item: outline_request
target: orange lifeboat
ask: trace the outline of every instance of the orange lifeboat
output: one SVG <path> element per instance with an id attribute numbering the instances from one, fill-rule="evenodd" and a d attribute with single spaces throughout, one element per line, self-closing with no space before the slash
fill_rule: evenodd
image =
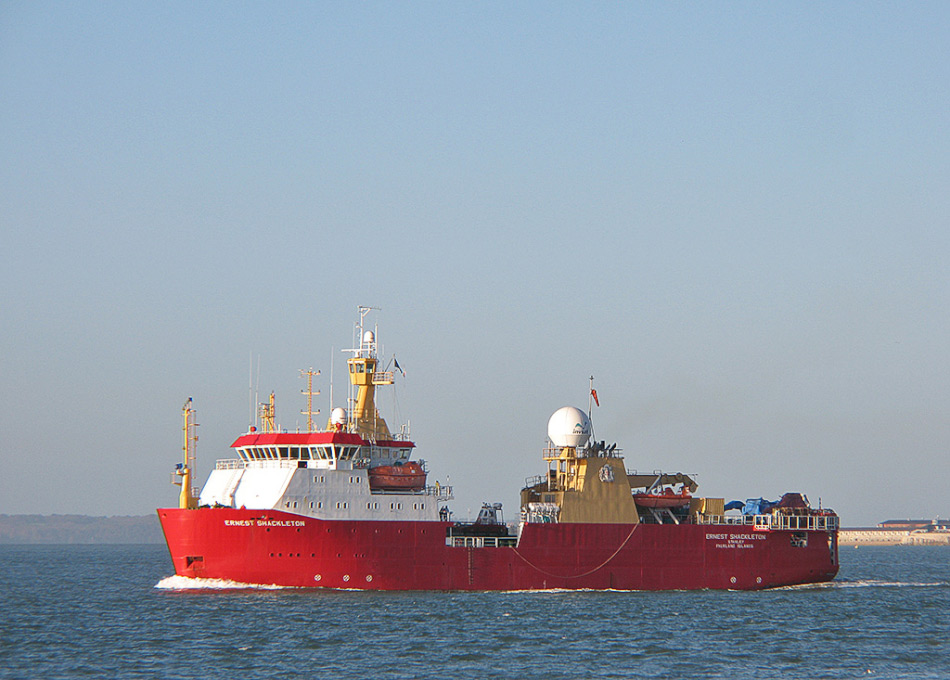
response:
<path id="1" fill-rule="evenodd" d="M 391 490 L 418 491 L 425 487 L 427 473 L 419 463 L 413 461 L 400 464 L 378 466 L 369 469 L 369 482 L 371 490 Z"/>
<path id="2" fill-rule="evenodd" d="M 666 488 L 660 493 L 642 493 L 633 495 L 636 504 L 641 507 L 662 509 L 680 507 L 688 504 L 692 498 L 691 494 L 685 486 L 679 493 L 675 492 L 672 488 Z"/>

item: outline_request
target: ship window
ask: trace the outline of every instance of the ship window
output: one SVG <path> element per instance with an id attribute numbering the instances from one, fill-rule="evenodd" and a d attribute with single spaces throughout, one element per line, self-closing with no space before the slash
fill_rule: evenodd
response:
<path id="1" fill-rule="evenodd" d="M 289 448 L 287 447 L 280 447 L 279 450 L 279 457 L 283 459 L 287 459 L 290 457 Z"/>
<path id="2" fill-rule="evenodd" d="M 310 502 L 309 505 L 310 509 L 314 509 L 314 502 Z"/>

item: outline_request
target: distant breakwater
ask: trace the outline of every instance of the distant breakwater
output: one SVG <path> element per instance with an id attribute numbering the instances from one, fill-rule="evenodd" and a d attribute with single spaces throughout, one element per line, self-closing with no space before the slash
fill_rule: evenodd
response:
<path id="1" fill-rule="evenodd" d="M 838 539 L 840 546 L 860 545 L 877 546 L 924 546 L 945 545 L 950 546 L 950 531 L 897 530 L 869 527 L 867 528 L 844 528 L 839 530 Z"/>

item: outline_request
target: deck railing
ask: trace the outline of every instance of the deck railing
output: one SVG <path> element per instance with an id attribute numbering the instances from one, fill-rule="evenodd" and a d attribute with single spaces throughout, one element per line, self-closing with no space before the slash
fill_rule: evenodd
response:
<path id="1" fill-rule="evenodd" d="M 216 461 L 215 469 L 220 470 L 228 470 L 243 469 L 249 467 L 272 469 L 285 468 L 298 468 L 298 460 L 278 459 L 266 459 L 250 461 L 246 461 L 235 458 L 229 458 L 227 459 L 220 459 Z"/>
<path id="2" fill-rule="evenodd" d="M 837 515 L 827 514 L 792 515 L 778 513 L 774 515 L 741 515 L 737 516 L 696 514 L 697 523 L 705 525 L 749 525 L 758 530 L 792 530 L 833 531 L 838 529 L 839 519 Z"/>

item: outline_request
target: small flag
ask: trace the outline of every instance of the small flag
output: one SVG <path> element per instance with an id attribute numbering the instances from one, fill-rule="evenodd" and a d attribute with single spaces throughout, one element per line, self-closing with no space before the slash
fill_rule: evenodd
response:
<path id="1" fill-rule="evenodd" d="M 394 355 L 393 359 L 394 365 L 396 369 L 400 371 L 400 373 L 404 376 L 406 375 L 405 372 L 400 366 Z"/>
<path id="2" fill-rule="evenodd" d="M 597 406 L 599 407 L 599 401 L 596 389 L 591 388 L 591 395 L 593 398 Z"/>

